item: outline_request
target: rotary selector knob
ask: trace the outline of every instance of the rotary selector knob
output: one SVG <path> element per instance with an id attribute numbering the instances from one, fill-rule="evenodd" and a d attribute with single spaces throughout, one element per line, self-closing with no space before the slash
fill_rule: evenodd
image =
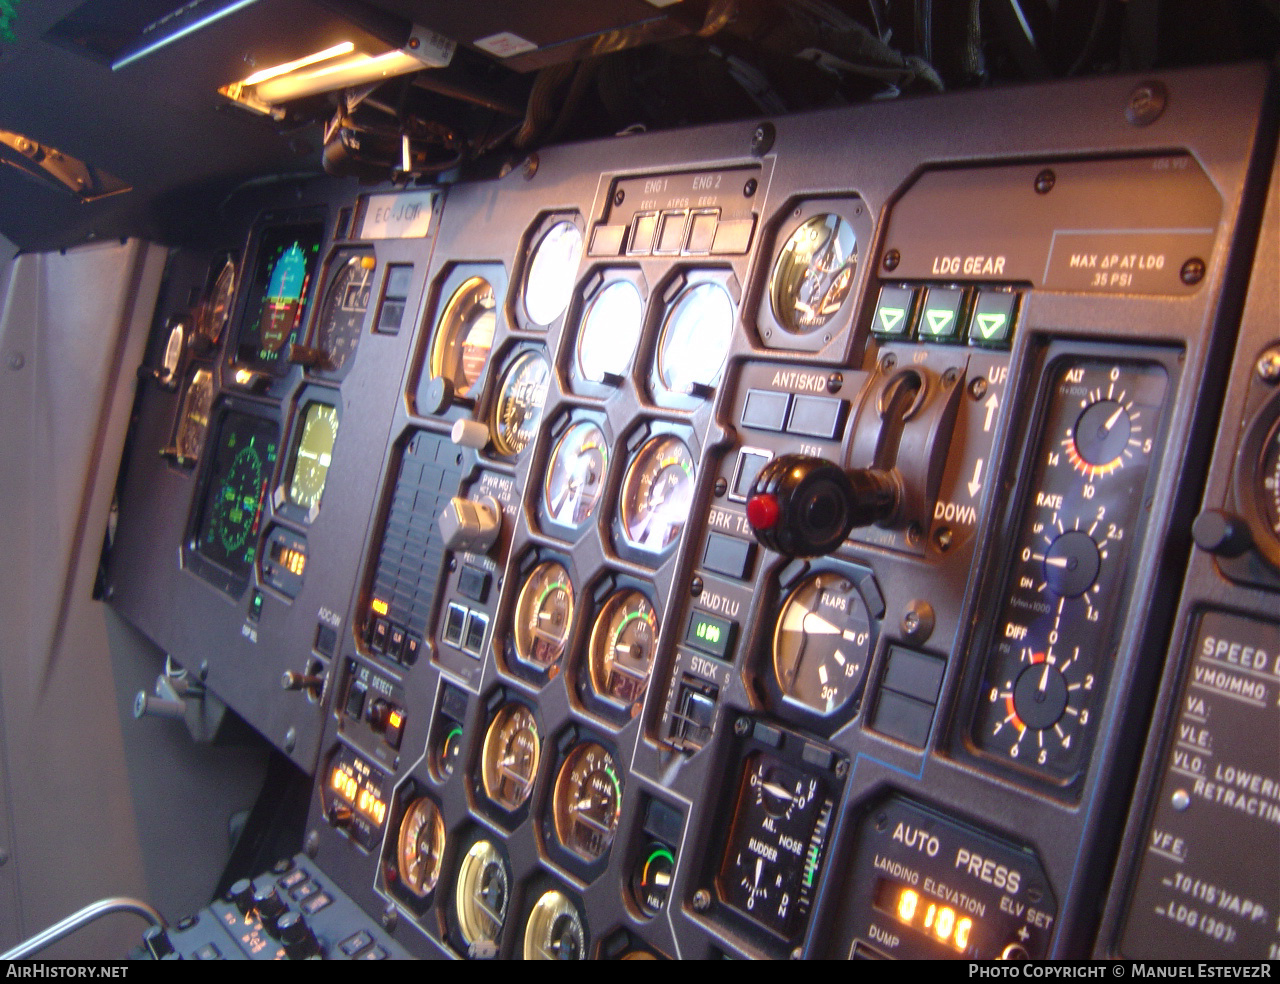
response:
<path id="1" fill-rule="evenodd" d="M 901 494 L 890 472 L 873 469 L 844 469 L 824 459 L 802 455 L 783 455 L 773 459 L 762 468 L 753 484 L 746 508 L 748 521 L 759 542 L 781 554 L 797 557 L 812 557 L 830 553 L 837 549 L 853 528 L 870 525 L 891 518 L 897 510 Z"/>
<path id="2" fill-rule="evenodd" d="M 320 956 L 320 947 L 316 936 L 300 913 L 293 911 L 289 911 L 278 919 L 276 926 L 278 936 L 289 959 L 302 960 Z"/>

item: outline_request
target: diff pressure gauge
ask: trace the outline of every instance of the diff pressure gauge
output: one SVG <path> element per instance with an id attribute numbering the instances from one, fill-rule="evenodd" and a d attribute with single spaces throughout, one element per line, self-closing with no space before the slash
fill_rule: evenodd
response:
<path id="1" fill-rule="evenodd" d="M 1115 654 L 1115 629 L 1121 622 L 1133 580 L 1127 565 L 1141 537 L 1142 506 L 1167 387 L 1168 373 L 1161 364 L 1068 357 L 1051 364 L 1042 440 L 1034 454 L 1034 478 L 1024 497 L 1011 563 L 990 649 L 973 737 L 983 751 L 1059 783 L 1069 782 L 1079 770 L 1096 727 L 1095 716 Z"/>

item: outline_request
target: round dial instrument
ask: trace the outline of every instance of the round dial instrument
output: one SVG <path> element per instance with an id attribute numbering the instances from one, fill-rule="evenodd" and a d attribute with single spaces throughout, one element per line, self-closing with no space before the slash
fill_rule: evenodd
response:
<path id="1" fill-rule="evenodd" d="M 562 314 L 568 305 L 583 247 L 582 233 L 572 221 L 561 221 L 552 226 L 542 237 L 534 248 L 529 267 L 524 296 L 525 308 L 531 320 L 538 326 L 549 326 Z"/>
<path id="2" fill-rule="evenodd" d="M 694 461 L 691 453 L 684 441 L 674 435 L 658 435 L 647 441 L 630 464 L 624 480 L 621 501 L 621 515 L 624 538 L 630 545 L 651 553 L 659 553 L 672 544 L 684 528 L 690 512 L 694 487 Z"/>
<path id="3" fill-rule="evenodd" d="M 397 858 L 400 882 L 417 897 L 424 898 L 436 888 L 442 865 L 446 834 L 443 819 L 437 806 L 431 799 L 424 797 L 414 801 L 406 812 L 399 829 Z"/>
<path id="4" fill-rule="evenodd" d="M 1167 373 L 1161 365 L 1072 358 L 1059 361 L 1053 373 L 1043 440 L 1021 514 L 1004 601 L 996 620 L 973 736 L 979 748 L 1061 783 L 1077 773 L 1091 740 L 1096 705 L 1114 655 L 1112 638 L 1132 586 L 1126 560 L 1141 532 L 1142 506 L 1155 430 L 1167 386 Z"/>
<path id="5" fill-rule="evenodd" d="M 834 214 L 819 214 L 809 219 L 793 232 L 779 255 L 771 277 L 770 297 L 775 317 L 788 330 L 795 333 L 807 333 L 825 326 L 843 306 L 852 286 L 857 261 L 857 238 L 852 226 L 843 218 Z"/>
<path id="6" fill-rule="evenodd" d="M 600 697 L 625 709 L 637 710 L 647 686 L 659 632 L 655 609 L 646 596 L 637 590 L 628 589 L 613 593 L 605 603 L 593 627 L 589 650 L 589 667 L 592 686 Z"/>
<path id="7" fill-rule="evenodd" d="M 353 354 L 360 339 L 364 319 L 370 302 L 376 261 L 371 252 L 342 253 L 333 263 L 333 271 L 316 324 L 314 346 L 325 354 L 324 370 L 339 374 Z"/>
<path id="8" fill-rule="evenodd" d="M 785 698 L 819 714 L 827 715 L 846 705 L 861 687 L 870 654 L 871 624 L 866 604 L 854 583 L 841 573 L 821 572 L 808 578 L 793 591 L 784 604 L 776 624 L 773 640 L 773 665 L 775 678 Z"/>
<path id="9" fill-rule="evenodd" d="M 532 571 L 522 588 L 517 602 L 514 633 L 516 655 L 523 662 L 540 670 L 544 670 L 559 663 L 563 655 L 574 612 L 574 590 L 567 571 L 560 563 L 545 560 Z"/>
<path id="10" fill-rule="evenodd" d="M 482 839 L 476 841 L 467 851 L 460 864 L 455 893 L 456 908 L 460 932 L 468 946 L 480 943 L 496 943 L 505 922 L 510 895 L 509 879 L 505 862 L 497 847 L 490 840 Z"/>
<path id="11" fill-rule="evenodd" d="M 732 336 L 735 314 L 734 305 L 726 289 L 717 282 L 701 282 L 686 288 L 678 297 L 667 316 L 662 329 L 658 355 L 658 371 L 661 382 L 669 390 L 676 393 L 691 393 L 697 387 L 713 388 L 717 383 L 723 370 Z"/>
<path id="12" fill-rule="evenodd" d="M 198 329 L 213 345 L 217 344 L 230 318 L 236 285 L 236 265 L 232 259 L 228 259 L 220 271 L 213 288 L 201 307 L 198 322 Z"/>
<path id="13" fill-rule="evenodd" d="M 578 527 L 592 515 L 601 496 L 608 460 L 608 448 L 603 431 L 593 421 L 579 421 L 571 426 L 560 438 L 552 452 L 544 485 L 545 503 L 549 519 L 567 526 Z"/>
<path id="14" fill-rule="evenodd" d="M 312 518 L 318 510 L 326 483 L 339 426 L 339 415 L 336 406 L 319 402 L 311 402 L 305 408 L 303 425 L 294 456 L 288 494 L 289 501 L 307 512 Z"/>
<path id="15" fill-rule="evenodd" d="M 523 946 L 523 955 L 525 960 L 580 960 L 585 958 L 586 938 L 582 917 L 576 905 L 564 894 L 557 890 L 548 890 L 535 902 L 526 925 Z"/>
<path id="16" fill-rule="evenodd" d="M 550 382 L 551 371 L 549 362 L 541 352 L 527 351 L 519 356 L 504 372 L 491 420 L 491 431 L 495 449 L 503 456 L 514 457 L 521 453 L 534 437 L 541 418 Z"/>
<path id="17" fill-rule="evenodd" d="M 720 869 L 718 889 L 725 902 L 786 940 L 799 933 L 810 908 L 818 872 L 823 859 L 833 803 L 818 778 L 770 754 L 756 752 L 747 759 L 730 838 Z"/>
<path id="18" fill-rule="evenodd" d="M 622 787 L 617 766 L 609 752 L 596 742 L 586 742 L 575 747 L 569 754 L 559 772 L 553 795 L 554 823 L 557 837 L 562 845 L 587 861 L 596 861 L 607 853 L 613 841 L 621 814 Z"/>
<path id="19" fill-rule="evenodd" d="M 591 298 L 584 314 L 577 344 L 577 359 L 582 378 L 592 382 L 601 382 L 609 375 L 622 378 L 631 364 L 640 337 L 643 320 L 643 302 L 638 288 L 628 280 L 618 280 L 607 284 Z"/>
<path id="20" fill-rule="evenodd" d="M 523 704 L 511 703 L 501 709 L 491 723 L 485 738 L 482 755 L 482 780 L 485 793 L 497 805 L 509 811 L 517 810 L 526 803 L 532 791 L 540 757 L 540 739 L 533 713 Z"/>
<path id="21" fill-rule="evenodd" d="M 179 458 L 185 463 L 193 463 L 199 459 L 205 442 L 213 396 L 213 383 L 211 371 L 199 368 L 192 375 L 183 398 L 175 443 Z"/>
<path id="22" fill-rule="evenodd" d="M 439 320 L 431 348 L 430 369 L 432 376 L 443 377 L 451 383 L 457 397 L 467 397 L 484 370 L 492 344 L 497 321 L 496 302 L 492 286 L 482 277 L 472 277 L 462 284 L 450 298 Z"/>

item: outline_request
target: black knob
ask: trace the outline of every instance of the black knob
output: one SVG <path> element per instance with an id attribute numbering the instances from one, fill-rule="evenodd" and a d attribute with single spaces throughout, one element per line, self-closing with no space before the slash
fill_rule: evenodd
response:
<path id="1" fill-rule="evenodd" d="M 758 540 L 767 547 L 788 556 L 812 557 L 835 551 L 854 527 L 866 526 L 892 517 L 897 510 L 900 495 L 891 473 L 872 469 L 843 469 L 824 459 L 802 455 L 782 455 L 769 461 L 757 475 L 747 502 L 747 518 Z"/>
<path id="2" fill-rule="evenodd" d="M 340 829 L 344 829 L 350 826 L 354 819 L 354 814 L 351 808 L 341 803 L 334 803 L 329 808 L 327 812 L 327 819 L 331 826 Z"/>
<path id="3" fill-rule="evenodd" d="M 245 877 L 233 883 L 228 892 L 228 900 L 233 903 L 241 914 L 246 916 L 254 909 L 254 887 L 251 881 Z"/>
<path id="4" fill-rule="evenodd" d="M 290 959 L 303 960 L 319 955 L 320 949 L 319 944 L 313 932 L 300 913 L 291 911 L 278 918 L 276 925 L 278 937 L 284 947 L 286 954 Z"/>
<path id="5" fill-rule="evenodd" d="M 274 887 L 269 887 L 255 892 L 253 900 L 259 919 L 266 930 L 274 936 L 277 932 L 277 921 L 289 911 L 286 903 L 282 900 Z"/>
<path id="6" fill-rule="evenodd" d="M 175 949 L 165 928 L 161 926 L 151 926 L 143 933 L 143 940 L 153 960 L 161 960 L 169 958 L 179 958 L 175 956 Z"/>
<path id="7" fill-rule="evenodd" d="M 1239 517 L 1221 510 L 1209 509 L 1201 513 L 1193 522 L 1192 533 L 1195 542 L 1202 550 L 1228 557 L 1238 557 L 1252 546 L 1252 541 L 1245 522 Z"/>

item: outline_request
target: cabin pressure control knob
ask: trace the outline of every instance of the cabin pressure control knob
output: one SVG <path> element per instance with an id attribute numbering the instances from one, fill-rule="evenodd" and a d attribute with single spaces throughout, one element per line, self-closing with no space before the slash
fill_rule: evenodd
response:
<path id="1" fill-rule="evenodd" d="M 844 469 L 824 459 L 802 455 L 783 455 L 773 459 L 761 469 L 754 483 L 746 505 L 747 518 L 758 540 L 768 548 L 789 556 L 810 557 L 831 553 L 844 541 L 853 528 L 870 525 L 891 518 L 897 510 L 900 496 L 897 483 L 889 472 L 876 469 Z"/>

